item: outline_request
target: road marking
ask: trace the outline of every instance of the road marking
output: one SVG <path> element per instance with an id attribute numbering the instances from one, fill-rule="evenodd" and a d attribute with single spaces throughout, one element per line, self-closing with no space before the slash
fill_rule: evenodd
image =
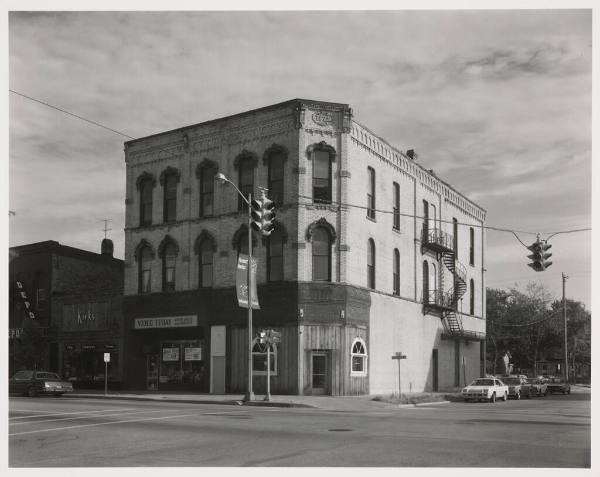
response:
<path id="1" fill-rule="evenodd" d="M 66 430 L 79 428 L 100 426 L 107 425 L 127 423 L 143 422 L 144 421 L 159 420 L 175 418 L 186 417 L 192 417 L 196 414 L 191 414 L 189 415 L 182 415 L 166 416 L 150 418 L 129 420 L 106 422 L 102 423 L 86 424 L 58 428 L 44 429 L 31 431 L 27 431 L 16 433 L 9 433 L 8 436 L 14 436 L 30 434 L 46 432 Z"/>
<path id="2" fill-rule="evenodd" d="M 23 416 L 19 416 L 9 417 L 9 420 L 25 419 L 33 417 L 49 416 L 54 416 L 69 415 L 78 414 L 95 413 L 113 411 L 121 411 L 134 410 L 130 408 L 115 408 L 111 409 L 82 411 L 72 412 L 57 413 L 49 411 L 22 410 L 12 410 L 12 412 L 33 412 L 46 413 L 42 414 Z"/>

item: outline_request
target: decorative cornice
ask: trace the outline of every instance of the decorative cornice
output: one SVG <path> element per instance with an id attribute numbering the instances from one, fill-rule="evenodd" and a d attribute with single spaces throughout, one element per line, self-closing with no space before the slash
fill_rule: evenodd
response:
<path id="1" fill-rule="evenodd" d="M 136 180 L 136 186 L 137 190 L 140 190 L 142 183 L 146 181 L 151 181 L 153 187 L 157 186 L 156 185 L 156 178 L 153 174 L 146 171 L 145 171 L 140 174 Z"/>
<path id="2" fill-rule="evenodd" d="M 235 157 L 233 165 L 235 170 L 238 170 L 239 166 L 242 161 L 249 161 L 252 167 L 256 168 L 258 164 L 258 157 L 256 153 L 244 149 Z"/>
<path id="3" fill-rule="evenodd" d="M 196 167 L 195 172 L 196 178 L 200 179 L 203 170 L 206 169 L 214 169 L 218 173 L 219 167 L 218 163 L 207 158 L 204 158 Z"/>
<path id="4" fill-rule="evenodd" d="M 163 185 L 164 187 L 165 180 L 167 176 L 171 175 L 175 176 L 178 184 L 180 181 L 181 174 L 179 170 L 179 169 L 169 166 L 168 167 L 164 169 L 161 173 L 159 177 L 159 181 L 162 187 Z"/>
<path id="5" fill-rule="evenodd" d="M 282 154 L 282 159 L 284 163 L 287 161 L 288 155 L 289 153 L 287 148 L 279 144 L 273 143 L 270 147 L 266 149 L 263 155 L 263 164 L 268 165 L 272 156 L 276 154 Z"/>
<path id="6" fill-rule="evenodd" d="M 169 244 L 173 244 L 175 247 L 175 252 L 177 256 L 179 253 L 179 246 L 176 240 L 171 237 L 170 235 L 166 235 L 161 242 L 158 248 L 158 254 L 159 258 L 163 258 L 165 249 Z"/>
<path id="7" fill-rule="evenodd" d="M 155 251 L 152 245 L 149 241 L 145 239 L 141 239 L 134 251 L 134 257 L 136 261 L 139 261 L 140 256 L 143 249 L 147 247 L 150 249 L 151 253 L 151 258 L 154 259 L 156 255 Z"/>
<path id="8" fill-rule="evenodd" d="M 203 229 L 198 236 L 195 241 L 194 246 L 194 251 L 196 255 L 199 255 L 201 250 L 201 246 L 204 241 L 207 240 L 211 243 L 212 247 L 213 253 L 217 251 L 217 241 L 214 236 L 214 235 L 205 229 Z"/>
<path id="9" fill-rule="evenodd" d="M 234 234 L 232 240 L 232 246 L 233 250 L 237 250 L 237 245 L 242 236 L 247 241 L 248 230 L 248 226 L 246 224 L 242 224 L 237 230 Z M 258 240 L 255 232 L 253 231 L 251 232 L 252 240 L 252 248 L 255 248 L 258 243 Z"/>
<path id="10" fill-rule="evenodd" d="M 307 156 L 309 160 L 313 160 L 313 154 L 317 151 L 323 151 L 328 153 L 331 161 L 335 161 L 336 157 L 336 151 L 334 147 L 328 144 L 324 141 L 309 145 L 307 148 Z"/>
<path id="11" fill-rule="evenodd" d="M 337 236 L 335 229 L 323 216 L 320 219 L 310 224 L 307 229 L 306 234 L 306 238 L 307 242 L 310 242 L 315 229 L 320 227 L 325 228 L 328 232 L 331 238 L 332 244 L 335 243 Z"/>

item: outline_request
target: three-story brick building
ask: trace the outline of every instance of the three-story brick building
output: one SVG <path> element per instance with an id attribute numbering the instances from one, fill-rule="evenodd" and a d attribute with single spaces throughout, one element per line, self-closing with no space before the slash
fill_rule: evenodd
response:
<path id="1" fill-rule="evenodd" d="M 247 253 L 246 213 L 243 201 L 232 187 L 215 184 L 215 174 L 222 173 L 246 194 L 264 186 L 277 205 L 276 231 L 267 239 L 253 235 L 253 255 L 258 258 L 258 291 L 261 309 L 254 312 L 254 333 L 269 327 L 282 332 L 281 343 L 272 349 L 272 393 L 345 395 L 392 392 L 398 388 L 398 364 L 391 356 L 400 351 L 408 356 L 402 363 L 402 390 L 441 390 L 458 386 L 482 373 L 485 330 L 484 233 L 485 211 L 420 165 L 413 151 L 401 152 L 355 120 L 349 105 L 296 99 L 267 107 L 127 142 L 124 149 L 127 169 L 124 314 L 126 325 L 126 381 L 131 388 L 164 389 L 195 389 L 201 392 L 242 392 L 246 390 L 248 349 L 246 310 L 237 306 L 234 284 L 238 253 Z M 265 392 L 266 354 L 258 344 L 253 350 L 254 391 Z"/>

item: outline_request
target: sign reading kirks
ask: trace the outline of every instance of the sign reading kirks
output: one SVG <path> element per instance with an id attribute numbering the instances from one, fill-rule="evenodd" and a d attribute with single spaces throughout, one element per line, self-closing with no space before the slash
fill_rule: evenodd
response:
<path id="1" fill-rule="evenodd" d="M 109 328 L 110 306 L 110 302 L 93 302 L 89 303 L 69 304 L 63 305 L 63 331 L 105 330 Z"/>
<path id="2" fill-rule="evenodd" d="M 239 307 L 248 308 L 248 281 L 247 279 L 248 255 L 243 254 L 239 254 L 236 272 L 236 290 L 238 303 Z M 258 261 L 253 256 L 251 271 L 252 276 L 251 280 L 252 282 L 252 309 L 260 309 L 257 292 L 256 279 L 256 274 Z"/>

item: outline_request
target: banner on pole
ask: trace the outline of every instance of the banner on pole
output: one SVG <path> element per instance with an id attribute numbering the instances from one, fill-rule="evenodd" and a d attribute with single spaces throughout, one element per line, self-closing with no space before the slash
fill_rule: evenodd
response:
<path id="1" fill-rule="evenodd" d="M 239 254 L 236 272 L 236 292 L 239 306 L 241 307 L 248 308 L 248 282 L 247 278 L 248 255 L 243 254 Z M 256 274 L 258 261 L 253 256 L 251 269 L 252 277 L 252 288 L 251 292 L 252 300 L 252 309 L 260 309 L 257 292 L 256 279 Z"/>

